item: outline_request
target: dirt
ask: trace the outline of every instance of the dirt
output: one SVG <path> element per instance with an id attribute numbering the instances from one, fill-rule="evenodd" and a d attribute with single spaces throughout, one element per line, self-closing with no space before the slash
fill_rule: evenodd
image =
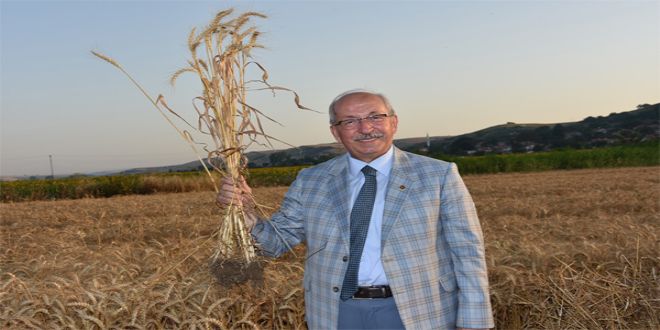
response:
<path id="1" fill-rule="evenodd" d="M 259 261 L 254 261 L 248 264 L 246 264 L 244 260 L 236 259 L 225 259 L 219 258 L 209 265 L 211 274 L 216 278 L 217 283 L 226 288 L 230 287 L 250 281 L 252 285 L 259 286 L 263 285 L 263 263 Z"/>

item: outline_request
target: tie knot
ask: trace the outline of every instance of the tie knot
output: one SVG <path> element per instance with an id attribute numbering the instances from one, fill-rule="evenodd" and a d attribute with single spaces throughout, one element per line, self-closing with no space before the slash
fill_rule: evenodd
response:
<path id="1" fill-rule="evenodd" d="M 367 165 L 368 166 L 363 167 L 361 171 L 366 176 L 376 176 L 377 172 L 375 169 Z"/>

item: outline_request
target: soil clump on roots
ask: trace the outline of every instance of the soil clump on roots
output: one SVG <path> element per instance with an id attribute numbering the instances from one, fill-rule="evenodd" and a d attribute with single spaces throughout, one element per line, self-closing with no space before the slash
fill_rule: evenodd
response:
<path id="1" fill-rule="evenodd" d="M 263 262 L 257 260 L 247 263 L 243 259 L 229 258 L 217 258 L 216 260 L 211 262 L 209 266 L 211 274 L 215 277 L 218 284 L 225 288 L 227 288 L 250 281 L 254 285 L 259 287 L 262 286 L 264 280 L 263 271 Z"/>

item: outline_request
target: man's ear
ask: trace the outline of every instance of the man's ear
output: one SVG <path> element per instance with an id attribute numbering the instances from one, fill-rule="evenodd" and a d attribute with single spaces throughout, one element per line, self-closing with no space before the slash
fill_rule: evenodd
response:
<path id="1" fill-rule="evenodd" d="M 391 118 L 394 129 L 394 133 L 396 133 L 398 128 L 398 116 L 394 115 L 392 119 Z"/>
<path id="2" fill-rule="evenodd" d="M 333 136 L 338 143 L 342 143 L 342 142 L 337 131 L 337 126 L 331 125 L 330 128 L 330 130 Z"/>

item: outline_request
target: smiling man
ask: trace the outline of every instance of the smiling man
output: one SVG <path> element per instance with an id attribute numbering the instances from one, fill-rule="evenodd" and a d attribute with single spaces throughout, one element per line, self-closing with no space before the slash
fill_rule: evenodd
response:
<path id="1" fill-rule="evenodd" d="M 393 138 L 397 130 L 398 118 L 385 95 L 361 90 L 355 90 L 341 94 L 333 100 L 329 108 L 331 133 L 347 150 L 346 154 L 302 171 L 289 189 L 279 209 L 270 220 L 257 220 L 249 205 L 251 190 L 244 182 L 234 186 L 229 179 L 225 179 L 217 200 L 222 205 L 241 202 L 249 213 L 246 222 L 263 255 L 275 257 L 281 255 L 293 246 L 305 242 L 307 247 L 304 278 L 306 319 L 310 329 L 427 329 L 490 328 L 494 326 L 490 302 L 482 232 L 473 202 L 454 164 L 404 152 L 393 146 Z"/>
<path id="2" fill-rule="evenodd" d="M 340 95 L 330 106 L 330 130 L 338 142 L 342 143 L 352 158 L 368 163 L 385 154 L 392 148 L 394 135 L 398 125 L 398 119 L 386 98 L 378 95 L 364 92 L 350 92 Z"/>

